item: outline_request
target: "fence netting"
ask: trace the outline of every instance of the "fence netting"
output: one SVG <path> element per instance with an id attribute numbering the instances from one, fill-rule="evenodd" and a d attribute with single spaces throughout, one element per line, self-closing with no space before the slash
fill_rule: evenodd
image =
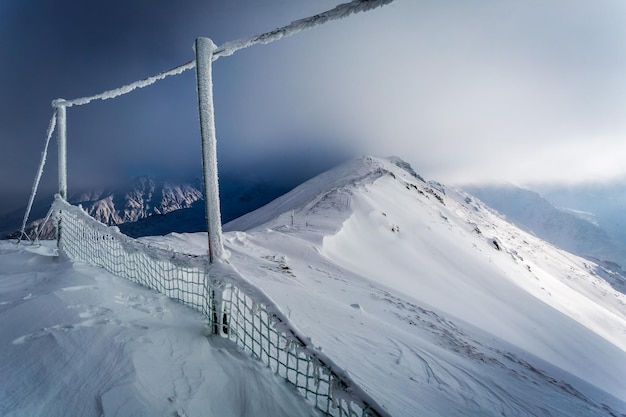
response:
<path id="1" fill-rule="evenodd" d="M 213 333 L 228 339 L 272 369 L 277 374 L 295 386 L 297 390 L 308 402 L 327 415 L 342 417 L 389 416 L 368 394 L 363 391 L 331 360 L 305 341 L 304 337 L 292 326 L 276 306 L 259 290 L 246 281 L 209 263 L 208 256 L 196 256 L 177 253 L 148 245 L 124 235 L 115 227 L 109 227 L 93 219 L 81 208 L 70 205 L 58 196 L 53 205 L 56 216 L 58 242 L 61 253 L 73 260 L 87 263 L 101 267 L 111 273 L 157 291 L 202 313 L 207 319 Z"/>

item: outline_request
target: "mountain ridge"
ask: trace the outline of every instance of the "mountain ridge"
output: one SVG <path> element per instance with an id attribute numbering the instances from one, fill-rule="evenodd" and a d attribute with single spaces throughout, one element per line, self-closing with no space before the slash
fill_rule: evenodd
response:
<path id="1" fill-rule="evenodd" d="M 610 415 L 626 414 L 626 386 L 622 379 L 626 349 L 626 294 L 608 283 L 600 265 L 568 253 L 511 224 L 478 199 L 458 189 L 433 182 L 425 182 L 387 158 L 365 157 L 346 163 L 308 181 L 273 202 L 225 225 L 225 242 L 230 264 L 246 279 L 263 290 L 315 344 L 332 353 L 333 359 L 394 415 L 478 416 L 515 415 L 533 416 Z M 206 253 L 206 234 L 175 234 L 146 238 L 148 243 L 195 254 Z"/>

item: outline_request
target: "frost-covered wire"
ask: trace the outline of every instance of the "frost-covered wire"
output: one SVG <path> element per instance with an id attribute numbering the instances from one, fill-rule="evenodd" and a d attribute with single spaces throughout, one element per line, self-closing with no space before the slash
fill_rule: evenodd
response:
<path id="1" fill-rule="evenodd" d="M 44 227 L 48 222 L 51 218 L 51 217 L 54 212 L 54 207 L 52 204 L 46 216 L 43 221 L 39 224 L 33 243 L 34 243 L 38 242 L 44 229 Z"/>
<path id="2" fill-rule="evenodd" d="M 25 232 L 26 225 L 29 217 L 37 190 L 41 179 L 46 161 L 49 144 L 56 125 L 57 113 L 56 107 L 55 109 L 49 123 L 45 145 L 42 153 L 40 162 L 37 173 L 35 178 L 25 214 L 24 216 L 22 225 L 18 239 L 19 244 L 24 236 L 28 237 Z"/>
<path id="3" fill-rule="evenodd" d="M 155 75 L 112 90 L 108 90 L 102 93 L 95 95 L 70 100 L 60 99 L 53 100 L 53 106 L 58 107 L 62 106 L 67 107 L 78 106 L 88 104 L 95 100 L 103 100 L 115 98 L 128 93 L 139 88 L 143 88 L 169 76 L 180 74 L 185 71 L 195 67 L 195 61 L 191 61 Z"/>
<path id="4" fill-rule="evenodd" d="M 328 22 L 334 20 L 345 18 L 353 14 L 373 9 L 390 3 L 394 0 L 354 0 L 353 2 L 341 4 L 330 10 L 313 16 L 295 21 L 286 26 L 258 35 L 248 38 L 227 42 L 220 46 L 214 53 L 215 59 L 222 56 L 229 56 L 241 49 L 246 48 L 259 43 L 264 44 L 270 43 L 275 41 Z"/>
<path id="5" fill-rule="evenodd" d="M 394 0 L 355 0 L 348 3 L 341 4 L 331 10 L 309 17 L 297 20 L 286 26 L 261 34 L 250 37 L 224 43 L 216 49 L 213 55 L 213 62 L 220 57 L 233 55 L 237 51 L 258 44 L 267 44 L 334 20 L 345 18 L 353 14 L 370 10 L 390 3 Z M 57 99 L 53 101 L 53 106 L 58 107 L 62 106 L 67 107 L 78 106 L 88 104 L 95 100 L 106 100 L 126 94 L 136 89 L 146 87 L 169 76 L 180 74 L 195 67 L 197 61 L 193 60 L 176 67 L 147 78 L 95 95 L 68 100 L 64 99 Z"/>

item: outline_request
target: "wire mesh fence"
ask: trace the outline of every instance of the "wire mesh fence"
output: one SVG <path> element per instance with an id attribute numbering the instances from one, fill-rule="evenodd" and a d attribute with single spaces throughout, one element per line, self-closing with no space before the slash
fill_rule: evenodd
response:
<path id="1" fill-rule="evenodd" d="M 211 300 L 206 297 L 207 274 L 206 259 L 166 251 L 143 244 L 124 235 L 115 228 L 108 227 L 93 220 L 79 209 L 68 206 L 58 211 L 58 236 L 59 246 L 63 253 L 71 259 L 99 266 L 111 273 L 157 291 L 165 295 L 207 315 L 212 309 Z M 59 206 L 61 199 L 54 203 Z"/>
<path id="2" fill-rule="evenodd" d="M 272 369 L 277 374 L 295 386 L 298 392 L 311 404 L 326 415 L 340 417 L 359 417 L 390 416 L 373 399 L 346 376 L 344 371 L 306 341 L 261 291 L 229 274 L 223 275 L 209 264 L 208 257 L 180 254 L 147 245 L 124 235 L 115 227 L 108 227 L 90 217 L 79 207 L 72 206 L 58 197 L 53 206 L 56 215 L 58 243 L 61 253 L 73 260 L 98 266 L 117 276 L 122 277 L 159 292 L 204 314 L 214 333 L 230 340 Z"/>

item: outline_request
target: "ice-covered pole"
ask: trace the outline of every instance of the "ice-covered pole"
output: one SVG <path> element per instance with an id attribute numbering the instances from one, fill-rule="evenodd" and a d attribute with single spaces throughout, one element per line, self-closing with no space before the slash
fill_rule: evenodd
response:
<path id="1" fill-rule="evenodd" d="M 29 199 L 23 220 L 22 226 L 20 230 L 20 234 L 18 238 L 18 244 L 22 239 L 24 237 L 29 238 L 25 231 L 26 227 L 32 208 L 33 204 L 43 172 L 47 156 L 49 144 L 57 122 L 57 109 L 55 108 L 54 112 L 49 124 L 44 149 L 42 153 L 40 162 Z"/>
<path id="2" fill-rule="evenodd" d="M 57 129 L 58 151 L 58 173 L 59 195 L 65 200 L 67 200 L 67 156 L 66 133 L 66 106 L 61 105 L 56 107 L 57 119 Z"/>
<path id="3" fill-rule="evenodd" d="M 204 185 L 206 215 L 208 235 L 208 253 L 211 264 L 216 260 L 224 260 L 224 253 L 222 233 L 217 168 L 217 159 L 215 125 L 212 86 L 212 67 L 213 53 L 217 46 L 208 38 L 197 38 L 195 42 L 196 64 L 196 72 L 198 95 L 200 126 L 202 142 L 202 154 Z"/>

